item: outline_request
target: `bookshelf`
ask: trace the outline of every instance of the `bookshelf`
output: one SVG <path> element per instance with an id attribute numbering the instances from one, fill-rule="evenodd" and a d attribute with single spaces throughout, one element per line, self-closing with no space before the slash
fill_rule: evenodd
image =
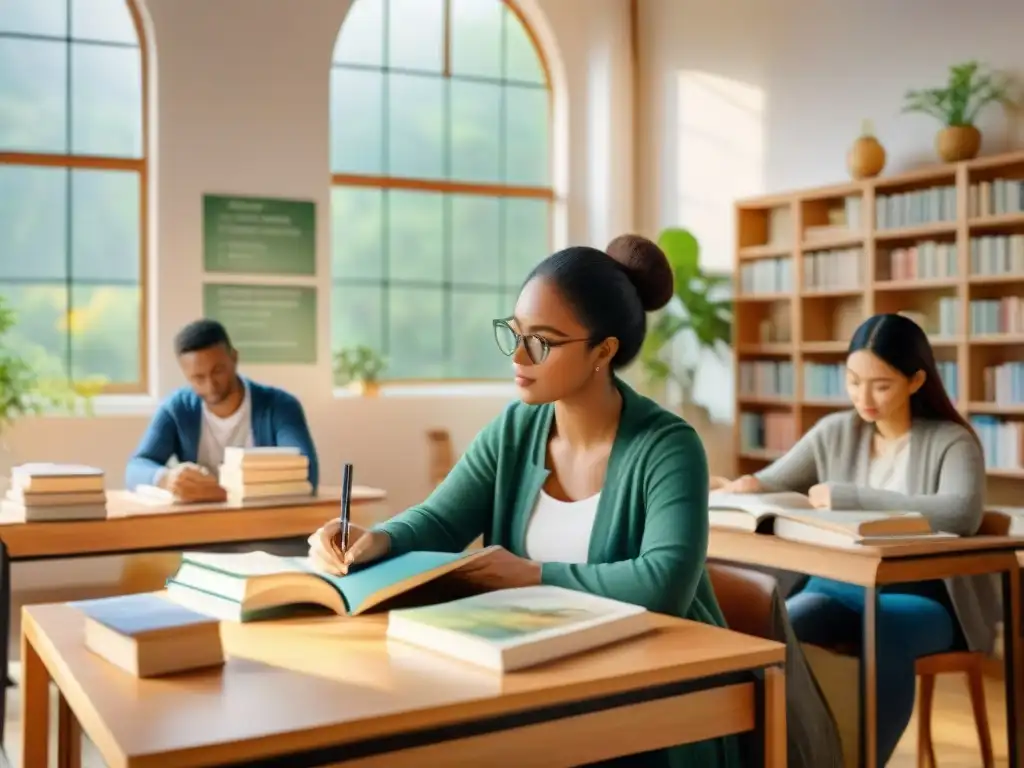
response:
<path id="1" fill-rule="evenodd" d="M 979 432 L 985 452 L 990 495 L 1011 497 L 1024 480 L 1024 151 L 891 176 L 737 201 L 734 344 L 737 377 L 734 443 L 738 475 L 756 471 L 780 455 L 825 414 L 848 407 L 843 370 L 845 349 L 855 327 L 870 315 L 882 312 L 909 312 L 929 333 L 947 391 Z"/>

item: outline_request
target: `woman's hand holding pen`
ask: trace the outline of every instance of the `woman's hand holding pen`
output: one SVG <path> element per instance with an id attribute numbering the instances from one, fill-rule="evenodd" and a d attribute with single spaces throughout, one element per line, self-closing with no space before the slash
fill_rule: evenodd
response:
<path id="1" fill-rule="evenodd" d="M 308 542 L 310 546 L 309 559 L 315 569 L 336 575 L 346 575 L 351 565 L 372 562 L 381 558 L 388 553 L 390 546 L 390 539 L 386 534 L 365 529 L 353 524 L 349 523 L 349 547 L 343 551 L 341 544 L 341 522 L 337 519 L 332 519 L 310 536 Z"/>

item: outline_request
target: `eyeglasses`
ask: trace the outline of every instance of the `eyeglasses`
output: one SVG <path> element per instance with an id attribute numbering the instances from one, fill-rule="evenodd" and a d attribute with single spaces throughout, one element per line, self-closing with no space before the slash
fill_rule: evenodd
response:
<path id="1" fill-rule="evenodd" d="M 499 349 L 505 356 L 512 356 L 521 342 L 532 364 L 540 364 L 546 360 L 552 348 L 572 343 L 589 342 L 591 338 L 585 338 L 550 340 L 535 334 L 523 335 L 515 331 L 506 319 L 497 319 L 493 321 L 495 339 Z"/>

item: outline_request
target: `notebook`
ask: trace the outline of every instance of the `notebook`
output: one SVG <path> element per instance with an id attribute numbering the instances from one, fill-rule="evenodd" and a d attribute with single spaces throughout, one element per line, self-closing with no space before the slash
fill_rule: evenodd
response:
<path id="1" fill-rule="evenodd" d="M 534 586 L 495 591 L 430 606 L 393 610 L 389 613 L 387 637 L 499 672 L 510 672 L 635 636 L 650 630 L 649 614 L 645 608 L 588 593 L 551 586 Z"/>
<path id="2" fill-rule="evenodd" d="M 280 616 L 311 606 L 328 609 L 339 615 L 359 615 L 386 601 L 412 591 L 493 553 L 496 548 L 491 547 L 477 551 L 454 553 L 430 552 L 411 552 L 359 567 L 343 577 L 315 571 L 306 558 L 277 556 L 261 551 L 241 553 L 184 552 L 179 570 L 167 581 L 167 594 L 178 603 L 201 613 L 227 620 L 250 621 Z"/>

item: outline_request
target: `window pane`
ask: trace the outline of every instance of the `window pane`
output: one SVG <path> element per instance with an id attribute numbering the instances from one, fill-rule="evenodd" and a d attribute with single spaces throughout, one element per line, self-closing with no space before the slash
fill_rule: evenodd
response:
<path id="1" fill-rule="evenodd" d="M 440 283 L 445 279 L 444 250 L 444 234 L 445 216 L 444 195 L 439 193 L 410 192 L 395 190 L 388 193 L 388 279 L 392 281 L 414 281 L 430 283 Z"/>
<path id="2" fill-rule="evenodd" d="M 434 73 L 442 72 L 444 0 L 389 0 L 388 17 L 389 34 L 388 47 L 389 66 L 393 68 L 417 70 Z"/>
<path id="3" fill-rule="evenodd" d="M 62 282 L 66 275 L 66 188 L 68 172 L 64 169 L 0 165 L 0 283 L 6 278 L 25 279 L 54 279 Z"/>
<path id="4" fill-rule="evenodd" d="M 453 74 L 496 78 L 501 78 L 501 55 L 502 17 L 505 5 L 499 0 L 451 0 L 451 70 Z"/>
<path id="5" fill-rule="evenodd" d="M 375 71 L 359 71 L 334 67 L 331 72 L 330 121 L 331 143 L 331 168 L 333 173 L 381 174 L 383 169 L 382 123 L 383 119 L 383 74 Z"/>
<path id="6" fill-rule="evenodd" d="M 423 289 L 391 287 L 389 291 L 388 364 L 388 377 L 398 379 L 436 379 L 444 377 L 446 365 L 443 355 L 443 338 L 445 329 L 444 294 L 440 289 Z"/>
<path id="7" fill-rule="evenodd" d="M 140 289 L 136 286 L 114 285 L 76 285 L 72 286 L 72 310 L 69 324 L 73 381 L 81 381 L 96 377 L 103 379 L 107 383 L 134 383 L 139 381 L 140 363 Z"/>
<path id="8" fill-rule="evenodd" d="M 5 345 L 9 344 L 12 351 L 30 363 L 40 378 L 54 380 L 66 377 L 67 342 L 68 336 L 66 329 L 67 305 L 67 293 L 63 283 L 40 283 L 32 284 L 0 282 L 0 292 L 6 303 L 16 314 L 16 325 L 4 338 Z"/>
<path id="9" fill-rule="evenodd" d="M 450 332 L 452 340 L 452 357 L 449 367 L 448 375 L 455 379 L 498 378 L 511 379 L 511 363 L 509 358 L 501 354 L 494 341 L 493 320 L 502 316 L 502 294 L 497 291 L 475 292 L 457 291 L 452 294 L 452 307 L 450 323 Z"/>
<path id="10" fill-rule="evenodd" d="M 383 288 L 378 285 L 353 285 L 334 283 L 331 295 L 331 343 L 333 351 L 364 344 L 378 352 L 383 351 L 382 326 L 382 302 Z M 381 374 L 385 377 L 391 374 L 389 370 Z"/>
<path id="11" fill-rule="evenodd" d="M 503 229 L 505 240 L 505 286 L 518 288 L 531 270 L 551 252 L 549 228 L 549 212 L 550 204 L 547 200 L 517 199 L 503 199 Z"/>
<path id="12" fill-rule="evenodd" d="M 505 28 L 506 44 L 505 78 L 509 80 L 542 84 L 548 84 L 540 56 L 523 24 L 515 13 L 505 6 L 504 11 L 506 18 Z"/>
<path id="13" fill-rule="evenodd" d="M 445 80 L 437 77 L 399 75 L 391 74 L 389 78 L 388 149 L 388 160 L 387 171 L 389 175 L 416 178 L 439 178 L 443 176 L 444 142 L 444 94 Z"/>
<path id="14" fill-rule="evenodd" d="M 81 154 L 106 155 L 124 157 L 141 157 L 142 147 L 141 58 L 139 49 L 77 44 L 72 44 L 72 153 Z"/>
<path id="15" fill-rule="evenodd" d="M 0 38 L 0 150 L 62 153 L 66 153 L 66 44 L 59 42 Z"/>
<path id="16" fill-rule="evenodd" d="M 7 32 L 65 37 L 67 31 L 66 0 L 0 0 L 0 33 Z"/>
<path id="17" fill-rule="evenodd" d="M 452 283 L 466 285 L 499 286 L 501 282 L 500 267 L 500 227 L 501 199 L 470 195 L 451 195 L 452 231 L 451 243 L 452 261 Z"/>
<path id="18" fill-rule="evenodd" d="M 518 284 L 513 288 L 506 288 L 502 296 L 501 303 L 497 317 L 512 317 L 515 313 L 515 307 L 522 287 Z"/>
<path id="19" fill-rule="evenodd" d="M 507 183 L 515 185 L 550 186 L 549 149 L 549 94 L 547 90 L 534 87 L 523 87 L 508 85 L 505 89 L 506 106 L 504 111 L 506 127 L 505 136 L 505 171 Z"/>
<path id="20" fill-rule="evenodd" d="M 384 190 L 353 187 L 337 187 L 332 190 L 332 274 L 335 279 L 349 278 L 380 279 L 383 275 L 384 258 L 383 249 L 384 238 L 383 221 Z"/>
<path id="21" fill-rule="evenodd" d="M 461 181 L 500 183 L 501 137 L 501 109 L 502 87 L 494 84 L 450 80 L 450 104 L 451 178 Z"/>
<path id="22" fill-rule="evenodd" d="M 74 280 L 98 281 L 121 285 L 136 283 L 140 280 L 140 254 L 139 175 L 133 172 L 74 170 L 72 174 L 72 262 L 71 273 Z"/>
<path id="23" fill-rule="evenodd" d="M 383 20 L 384 0 L 355 0 L 344 18 L 334 49 L 333 61 L 337 63 L 346 63 L 380 67 L 384 65 L 383 52 L 383 41 L 384 35 Z"/>
<path id="24" fill-rule="evenodd" d="M 71 0 L 71 33 L 73 38 L 119 43 L 138 43 L 137 35 L 131 13 L 127 4 L 128 0 Z"/>

